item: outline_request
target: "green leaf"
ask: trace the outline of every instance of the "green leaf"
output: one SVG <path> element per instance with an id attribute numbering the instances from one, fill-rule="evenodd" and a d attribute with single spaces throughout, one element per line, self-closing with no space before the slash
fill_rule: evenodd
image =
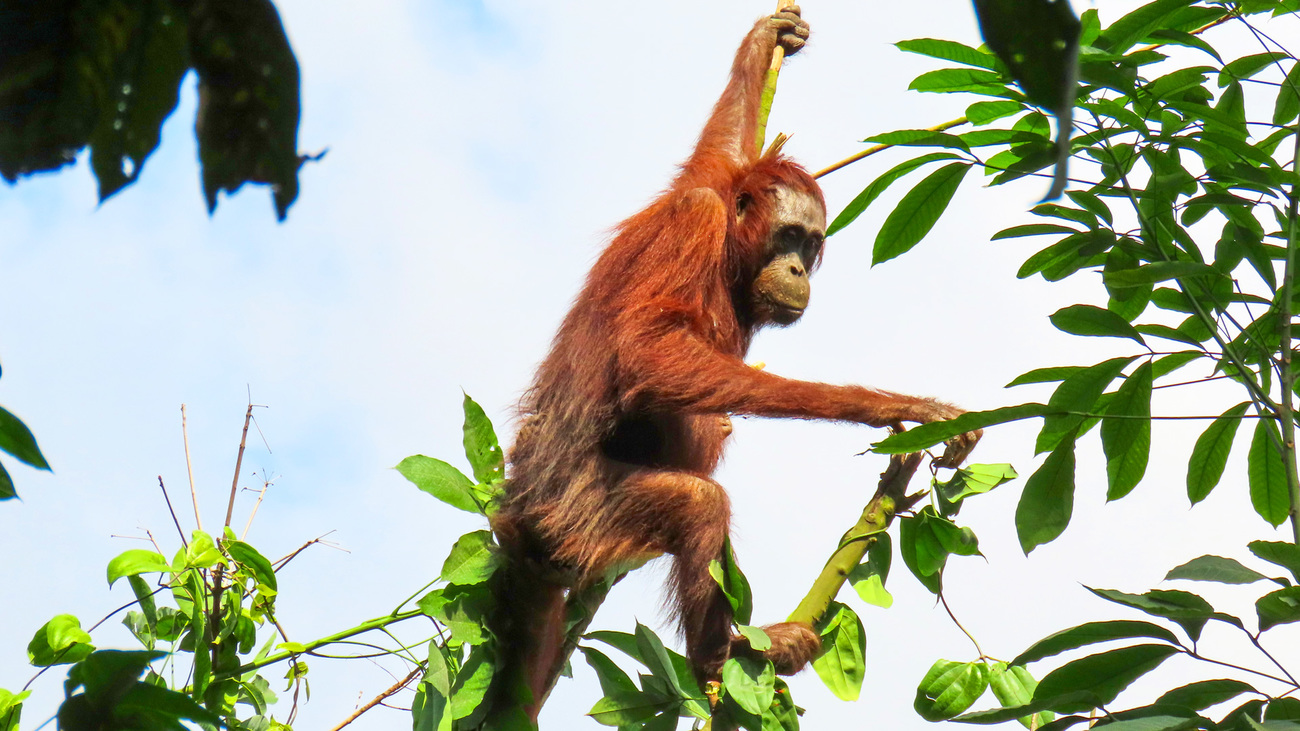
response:
<path id="1" fill-rule="evenodd" d="M 1278 52 L 1266 52 L 1242 57 L 1234 60 L 1225 65 L 1219 75 L 1218 84 L 1220 88 L 1227 86 L 1233 81 L 1245 80 L 1252 77 L 1261 71 L 1281 61 L 1289 58 L 1286 53 Z"/>
<path id="2" fill-rule="evenodd" d="M 935 722 L 952 718 L 969 708 L 985 691 L 989 685 L 988 668 L 983 662 L 969 662 L 963 663 L 938 659 L 930 668 L 918 686 L 914 703 L 914 708 L 920 716 L 928 721 Z"/>
<path id="3" fill-rule="evenodd" d="M 1025 109 L 1025 105 L 1017 101 L 983 101 L 973 103 L 967 107 L 966 114 L 967 119 L 975 126 L 981 126 L 1018 113 Z"/>
<path id="4" fill-rule="evenodd" d="M 1248 478 L 1252 505 L 1258 514 L 1276 528 L 1287 520 L 1291 508 L 1287 484 L 1286 467 L 1278 446 L 1282 444 L 1275 422 L 1270 419 L 1258 419 L 1248 454 Z"/>
<path id="5" fill-rule="evenodd" d="M 1125 54 L 1133 44 L 1141 41 L 1155 30 L 1167 28 L 1167 20 L 1190 4 L 1190 0 L 1157 0 L 1141 6 L 1120 18 L 1105 29 L 1094 45 L 1115 54 Z"/>
<path id="6" fill-rule="evenodd" d="M 957 470 L 949 481 L 935 488 L 946 503 L 957 505 L 972 495 L 984 494 L 999 486 L 1019 477 L 1010 464 L 971 464 Z"/>
<path id="7" fill-rule="evenodd" d="M 1053 393 L 1048 403 L 1049 413 L 1037 438 L 1035 452 L 1039 453 L 1053 449 L 1071 432 L 1077 433 L 1086 418 L 1083 413 L 1091 412 L 1106 388 L 1125 368 L 1133 358 L 1114 358 L 1097 364 L 1066 378 Z"/>
<path id="8" fill-rule="evenodd" d="M 1140 343 L 1144 343 L 1140 334 L 1123 318 L 1111 311 L 1091 305 L 1074 305 L 1062 309 L 1050 316 L 1050 320 L 1057 329 L 1070 334 L 1085 336 L 1120 337 L 1132 339 Z"/>
<path id="9" fill-rule="evenodd" d="M 266 558 L 251 545 L 242 541 L 226 541 L 225 546 L 226 550 L 235 561 L 249 570 L 258 583 L 263 585 L 274 591 L 278 589 L 278 582 L 271 562 Z"/>
<path id="10" fill-rule="evenodd" d="M 909 85 L 908 89 L 922 92 L 941 93 L 961 92 L 965 91 L 997 96 L 1011 96 L 1003 86 L 1001 74 L 993 71 L 978 69 L 964 69 L 950 68 L 926 72 L 915 78 Z"/>
<path id="11" fill-rule="evenodd" d="M 1119 288 L 1137 287 L 1174 279 L 1184 280 L 1190 278 L 1207 277 L 1222 278 L 1223 274 L 1207 264 L 1184 261 L 1151 262 L 1137 268 L 1107 271 L 1104 276 L 1105 283 L 1108 287 Z"/>
<path id="12" fill-rule="evenodd" d="M 452 718 L 458 720 L 468 717 L 478 709 L 488 692 L 495 669 L 492 659 L 495 650 L 485 645 L 474 646 L 458 673 L 452 688 L 451 703 Z"/>
<path id="13" fill-rule="evenodd" d="M 33 435 L 23 422 L 6 409 L 0 406 L 0 449 L 27 464 L 38 469 L 50 470 L 50 467 L 40 450 Z"/>
<path id="14" fill-rule="evenodd" d="M 873 265 L 887 261 L 910 250 L 925 237 L 948 205 L 971 165 L 965 162 L 956 162 L 945 166 L 933 172 L 907 193 L 886 219 L 876 239 L 873 252 Z"/>
<path id="15" fill-rule="evenodd" d="M 481 407 L 466 394 L 463 401 L 464 420 L 463 431 L 463 441 L 466 458 L 470 462 L 475 480 L 481 483 L 488 483 L 505 479 L 504 454 L 500 447 L 492 424 Z"/>
<path id="16" fill-rule="evenodd" d="M 415 455 L 402 460 L 396 467 L 397 471 L 421 490 L 456 508 L 473 513 L 482 514 L 482 508 L 476 503 L 471 495 L 472 481 L 448 463 L 422 455 Z"/>
<path id="17" fill-rule="evenodd" d="M 2 463 L 0 463 L 0 501 L 7 500 L 17 497 L 16 490 L 12 479 Z M 0 731 L 6 731 L 1 726 Z"/>
<path id="18" fill-rule="evenodd" d="M 1293 64 L 1280 88 L 1275 101 L 1275 106 L 1272 119 L 1274 125 L 1282 126 L 1288 124 L 1300 114 L 1300 61 Z"/>
<path id="19" fill-rule="evenodd" d="M 454 644 L 480 645 L 487 640 L 486 624 L 493 607 L 493 597 L 483 584 L 465 586 L 451 585 L 430 592 L 419 600 L 418 605 L 423 613 L 446 624 L 450 630 Z"/>
<path id="20" fill-rule="evenodd" d="M 204 531 L 194 530 L 191 534 L 190 542 L 184 553 L 184 567 L 204 569 L 211 568 L 225 562 L 225 558 L 216 545 L 212 537 Z M 173 571 L 177 568 L 173 566 Z"/>
<path id="21" fill-rule="evenodd" d="M 1112 501 L 1126 496 L 1142 479 L 1147 465 L 1151 440 L 1150 410 L 1152 387 L 1152 369 L 1150 363 L 1143 363 L 1123 383 L 1112 398 L 1106 410 L 1107 417 L 1126 417 L 1103 419 L 1101 426 L 1101 439 L 1107 462 L 1108 487 L 1107 500 Z"/>
<path id="22" fill-rule="evenodd" d="M 1197 712 L 1227 701 L 1243 693 L 1256 692 L 1253 686 L 1239 680 L 1227 679 L 1217 679 L 1191 683 L 1168 691 L 1157 699 L 1156 705 L 1170 705 L 1181 706 Z"/>
<path id="23" fill-rule="evenodd" d="M 1204 500 L 1218 483 L 1224 471 L 1237 430 L 1248 407 L 1250 402 L 1243 402 L 1231 408 L 1209 425 L 1197 440 L 1190 458 L 1187 473 L 1187 494 L 1192 505 Z"/>
<path id="24" fill-rule="evenodd" d="M 1025 667 L 1019 665 L 1008 667 L 1005 663 L 997 662 L 991 666 L 989 683 L 995 697 L 1003 707 L 1015 707 L 1030 704 L 1038 682 Z M 1023 716 L 1017 720 L 1028 729 L 1037 729 L 1052 721 L 1054 716 L 1050 711 Z"/>
<path id="25" fill-rule="evenodd" d="M 1031 236 L 1054 234 L 1075 234 L 1084 233 L 1075 229 L 1058 224 L 1037 223 L 1019 225 L 1004 229 L 994 234 L 990 240 L 998 240 Z"/>
<path id="26" fill-rule="evenodd" d="M 442 567 L 441 578 L 453 585 L 468 585 L 479 584 L 487 580 L 495 571 L 502 561 L 495 549 L 491 532 L 486 530 L 480 530 L 463 535 L 456 542 Z"/>
<path id="27" fill-rule="evenodd" d="M 1034 369 L 1019 376 L 1005 386 L 1008 388 L 1023 385 L 1038 383 L 1059 382 L 1086 369 L 1081 366 L 1059 366 Z"/>
<path id="28" fill-rule="evenodd" d="M 771 640 L 767 633 L 760 627 L 742 624 L 737 624 L 737 631 L 748 640 L 750 647 L 754 650 L 761 652 L 771 649 Z"/>
<path id="29" fill-rule="evenodd" d="M 884 585 L 887 579 L 892 559 L 892 541 L 888 533 L 880 533 L 875 536 L 875 542 L 868 548 L 866 560 L 850 571 L 847 579 L 859 596 L 867 603 L 884 608 L 892 606 L 893 598 Z"/>
<path id="30" fill-rule="evenodd" d="M 107 578 L 110 588 L 116 580 L 123 577 L 155 572 L 162 573 L 171 571 L 171 567 L 166 558 L 157 552 L 141 549 L 132 549 L 124 552 L 110 561 L 107 568 Z"/>
<path id="31" fill-rule="evenodd" d="M 623 727 L 644 721 L 676 707 L 679 701 L 656 694 L 637 691 L 609 693 L 597 703 L 587 714 L 602 725 Z"/>
<path id="32" fill-rule="evenodd" d="M 872 451 L 882 454 L 903 454 L 922 450 L 961 434 L 995 425 L 1032 417 L 1043 416 L 1051 411 L 1048 407 L 1039 403 L 1026 403 L 1019 405 L 978 412 L 967 412 L 952 420 L 925 424 L 900 433 L 894 434 L 872 445 Z"/>
<path id="33" fill-rule="evenodd" d="M 894 182 L 913 170 L 931 162 L 960 159 L 957 155 L 950 153 L 932 153 L 903 162 L 881 175 L 856 196 L 833 221 L 828 228 L 826 236 L 831 236 L 851 223 L 882 193 Z"/>
<path id="34" fill-rule="evenodd" d="M 1202 629 L 1208 619 L 1217 615 L 1212 606 L 1202 598 L 1189 592 L 1166 590 L 1152 590 L 1140 595 L 1131 594 L 1114 590 L 1085 587 L 1091 592 L 1104 599 L 1139 610 L 1151 615 L 1168 619 L 1180 625 L 1194 641 L 1198 640 Z"/>
<path id="35" fill-rule="evenodd" d="M 822 648 L 812 662 L 813 668 L 826 687 L 839 699 L 849 701 L 858 700 L 865 675 L 865 630 L 858 615 L 845 605 L 832 601 L 819 625 L 822 639 Z"/>
<path id="36" fill-rule="evenodd" d="M 1177 644 L 1177 637 L 1167 629 L 1148 622 L 1128 620 L 1090 622 L 1057 632 L 1037 642 L 1010 662 L 1012 666 L 1020 666 L 1067 651 L 1093 644 L 1121 639 L 1144 637 L 1160 639 L 1172 644 Z"/>
<path id="37" fill-rule="evenodd" d="M 1296 580 L 1300 582 L 1300 546 L 1287 542 L 1254 541 L 1249 543 L 1248 547 L 1254 555 L 1261 559 L 1280 566 L 1290 571 Z"/>
<path id="38" fill-rule="evenodd" d="M 927 590 L 934 594 L 939 594 L 941 587 L 941 576 L 937 570 L 932 568 L 934 553 L 941 549 L 933 537 L 933 533 L 926 528 L 920 518 L 912 516 L 904 516 L 898 519 L 900 527 L 899 540 L 899 549 L 900 555 L 908 569 Z"/>
<path id="39" fill-rule="evenodd" d="M 23 701 L 30 696 L 30 691 L 25 691 L 15 694 L 0 687 L 0 731 L 19 731 Z"/>
<path id="40" fill-rule="evenodd" d="M 1055 540 L 1069 524 L 1072 512 L 1075 484 L 1075 441 L 1078 430 L 1070 432 L 1062 438 L 1040 467 L 1027 480 L 1015 514 L 1017 534 L 1023 551 L 1027 555 L 1036 547 Z"/>
<path id="41" fill-rule="evenodd" d="M 662 679 L 678 697 L 683 698 L 689 697 L 680 681 L 668 652 L 659 638 L 650 628 L 638 622 L 635 633 L 637 647 L 640 653 L 640 659 L 656 678 Z"/>
<path id="42" fill-rule="evenodd" d="M 897 146 L 940 147 L 960 150 L 969 152 L 969 147 L 960 137 L 945 133 L 922 129 L 905 129 L 880 134 L 869 137 L 862 141 L 884 145 Z"/>
<path id="43" fill-rule="evenodd" d="M 722 682 L 725 692 L 744 710 L 755 715 L 761 715 L 773 702 L 775 691 L 775 673 L 771 662 L 742 655 L 728 659 L 722 669 Z"/>
<path id="44" fill-rule="evenodd" d="M 27 653 L 30 664 L 39 667 L 76 663 L 84 659 L 94 651 L 90 635 L 81 628 L 79 621 L 75 616 L 65 614 L 56 616 L 39 628 L 27 646 Z"/>
<path id="45" fill-rule="evenodd" d="M 1130 684 L 1158 666 L 1171 656 L 1178 653 L 1178 648 L 1167 645 L 1144 644 L 1113 650 L 1072 661 L 1051 672 L 1040 681 L 1035 692 L 1035 699 L 1064 696 L 1077 692 L 1087 693 L 1090 697 L 1088 701 L 1058 704 L 1055 709 L 1066 713 L 1081 712 L 1109 704 Z"/>
<path id="46" fill-rule="evenodd" d="M 1262 632 L 1280 624 L 1300 621 L 1300 587 L 1293 586 L 1272 592 L 1257 600 L 1256 605 L 1260 631 Z"/>
<path id="47" fill-rule="evenodd" d="M 596 674 L 603 694 L 609 696 L 619 693 L 630 694 L 638 692 L 635 685 L 626 672 L 605 655 L 594 648 L 581 646 L 577 649 L 581 650 L 588 664 Z"/>
<path id="48" fill-rule="evenodd" d="M 747 579 L 736 564 L 735 557 L 729 538 L 725 538 L 721 561 L 715 560 L 710 563 L 710 574 L 722 589 L 732 607 L 733 613 L 733 621 L 739 624 L 748 624 L 751 619 L 753 606 L 751 589 Z"/>
<path id="49" fill-rule="evenodd" d="M 999 63 L 996 56 L 953 41 L 923 38 L 896 42 L 895 46 L 903 51 L 955 62 L 995 71 L 999 70 Z"/>
<path id="50" fill-rule="evenodd" d="M 1206 581 L 1230 584 L 1248 584 L 1268 578 L 1233 559 L 1210 555 L 1205 555 L 1192 560 L 1169 571 L 1164 580 L 1179 580 Z"/>

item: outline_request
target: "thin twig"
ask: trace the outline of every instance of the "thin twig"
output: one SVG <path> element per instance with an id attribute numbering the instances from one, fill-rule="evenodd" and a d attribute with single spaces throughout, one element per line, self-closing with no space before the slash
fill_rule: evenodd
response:
<path id="1" fill-rule="evenodd" d="M 969 632 L 957 618 L 955 614 L 950 607 L 942 591 L 940 591 L 938 598 L 950 618 L 957 627 L 973 644 L 980 658 L 982 659 L 987 657 L 983 651 L 975 637 Z"/>
<path id="2" fill-rule="evenodd" d="M 416 667 L 404 678 L 378 695 L 373 699 L 361 707 L 330 731 L 337 731 L 349 725 L 363 714 L 381 703 L 388 698 L 403 690 L 422 671 L 422 667 Z"/>
<path id="3" fill-rule="evenodd" d="M 246 448 L 247 433 L 251 422 L 254 405 L 250 402 L 247 407 L 243 429 L 237 455 L 237 460 L 225 518 L 224 526 L 228 528 L 231 522 L 234 504 L 238 489 L 239 475 L 242 468 L 242 462 Z"/>
<path id="4" fill-rule="evenodd" d="M 170 513 L 183 545 L 188 548 L 188 545 L 183 530 L 180 525 L 174 510 L 164 483 L 160 474 L 157 479 Z"/>
<path id="5" fill-rule="evenodd" d="M 257 512 L 272 481 L 273 480 L 267 478 L 264 469 L 263 474 L 263 486 L 260 491 L 256 502 L 250 513 L 246 526 L 241 536 L 241 541 L 246 537 Z"/>
<path id="6" fill-rule="evenodd" d="M 200 511 L 199 509 L 196 488 L 193 472 L 192 462 L 188 440 L 186 405 L 182 403 L 181 407 L 183 443 L 193 508 L 195 514 L 197 530 L 203 531 Z"/>
<path id="7" fill-rule="evenodd" d="M 273 562 L 273 568 L 277 572 L 285 566 L 290 561 L 307 548 L 314 544 L 319 544 L 342 551 L 346 553 L 351 553 L 337 544 L 322 540 L 327 536 L 336 531 L 332 530 L 319 537 L 310 540 L 288 555 Z"/>

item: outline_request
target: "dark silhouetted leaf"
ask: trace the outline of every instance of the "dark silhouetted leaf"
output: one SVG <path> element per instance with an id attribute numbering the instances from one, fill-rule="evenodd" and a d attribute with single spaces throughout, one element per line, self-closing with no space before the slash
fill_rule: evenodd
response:
<path id="1" fill-rule="evenodd" d="M 283 220 L 298 194 L 298 171 L 301 160 L 296 147 L 300 108 L 298 67 L 276 9 L 270 0 L 194 0 L 190 5 L 189 28 L 190 56 L 199 77 L 200 105 L 196 124 L 204 192 L 210 212 L 216 209 L 218 191 L 236 192 L 246 182 L 270 184 L 278 217 Z"/>
<path id="2" fill-rule="evenodd" d="M 913 707 L 922 718 L 934 722 L 949 719 L 965 711 L 985 692 L 989 683 L 989 668 L 982 662 L 971 662 L 963 663 L 938 659 L 930 668 L 918 686 Z"/>

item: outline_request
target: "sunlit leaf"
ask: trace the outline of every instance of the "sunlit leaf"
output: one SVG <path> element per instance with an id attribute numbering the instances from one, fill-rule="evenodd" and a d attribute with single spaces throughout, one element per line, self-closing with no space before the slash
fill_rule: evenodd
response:
<path id="1" fill-rule="evenodd" d="M 160 572 L 168 572 L 172 569 L 166 558 L 157 552 L 143 549 L 130 549 L 117 556 L 109 562 L 107 569 L 107 578 L 110 588 L 118 578 L 145 573 Z"/>
<path id="2" fill-rule="evenodd" d="M 722 669 L 722 682 L 726 693 L 744 710 L 755 715 L 761 715 L 773 702 L 775 690 L 775 673 L 771 662 L 741 655 L 728 659 Z"/>
<path id="3" fill-rule="evenodd" d="M 504 479 L 504 454 L 499 445 L 493 426 L 480 405 L 466 394 L 463 400 L 464 421 L 463 428 L 463 442 L 466 458 L 470 462 L 474 478 L 480 483 L 487 483 Z"/>
<path id="4" fill-rule="evenodd" d="M 396 467 L 397 471 L 421 490 L 452 506 L 468 512 L 481 513 L 482 511 L 471 495 L 471 488 L 474 483 L 457 469 L 446 462 L 421 455 L 416 455 L 403 459 Z"/>
<path id="5" fill-rule="evenodd" d="M 94 650 L 90 635 L 81 628 L 79 620 L 75 616 L 65 614 L 54 617 L 37 630 L 27 647 L 28 660 L 33 666 L 42 667 L 54 665 L 76 663 L 90 655 Z"/>
<path id="6" fill-rule="evenodd" d="M 988 667 L 982 662 L 969 662 L 963 663 L 938 659 L 930 668 L 918 686 L 913 707 L 921 717 L 932 722 L 949 719 L 965 711 L 984 693 L 988 686 Z"/>
<path id="7" fill-rule="evenodd" d="M 819 626 L 822 630 L 822 649 L 812 662 L 813 669 L 829 690 L 838 698 L 849 701 L 858 699 L 865 676 L 865 631 L 860 619 L 852 609 L 837 602 L 831 602 Z"/>

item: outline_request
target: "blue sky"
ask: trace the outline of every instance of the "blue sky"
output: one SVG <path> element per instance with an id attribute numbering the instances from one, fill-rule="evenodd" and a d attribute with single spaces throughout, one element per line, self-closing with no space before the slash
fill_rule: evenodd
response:
<path id="1" fill-rule="evenodd" d="M 105 588 L 104 564 L 149 529 L 170 552 L 177 542 L 155 481 L 161 473 L 184 521 L 189 512 L 178 406 L 188 404 L 191 449 L 207 528 L 223 514 L 248 389 L 271 452 L 253 438 L 240 484 L 255 486 L 254 469 L 278 476 L 248 538 L 274 558 L 327 531 L 347 552 L 315 547 L 282 575 L 280 617 L 294 640 L 316 637 L 383 613 L 436 574 L 454 538 L 478 523 L 410 488 L 390 467 L 409 454 L 460 455 L 460 391 L 473 395 L 508 436 L 512 409 L 608 230 L 665 186 L 720 92 L 734 47 L 766 4 L 716 2 L 681 10 L 654 4 L 281 1 L 279 5 L 303 70 L 302 150 L 330 152 L 301 171 L 302 194 L 285 224 L 276 224 L 267 190 L 249 186 L 206 216 L 195 163 L 192 78 L 139 182 L 99 208 L 86 164 L 0 190 L 0 402 L 28 421 L 56 471 L 50 476 L 9 464 L 24 500 L 0 505 L 0 552 L 6 557 L 0 687 L 17 689 L 32 675 L 23 650 L 33 631 L 55 613 L 74 613 L 87 625 L 130 599 L 127 587 Z M 750 356 L 782 375 L 938 396 L 973 409 L 1047 397 L 1047 392 L 1001 386 L 1031 367 L 1090 363 L 1117 351 L 1114 343 L 1067 338 L 1045 319 L 1060 306 L 1102 296 L 1084 281 L 1054 287 L 1012 276 L 1034 241 L 988 242 L 989 234 L 1017 222 L 1043 192 L 1037 184 L 982 190 L 971 176 L 947 216 L 912 254 L 871 270 L 873 234 L 899 192 L 829 243 L 809 312 L 797 327 L 760 335 Z M 1181 481 L 1192 427 L 1159 426 L 1149 479 L 1122 504 L 1103 506 L 1105 477 L 1095 436 L 1085 440 L 1074 523 L 1063 538 L 1025 558 L 1015 544 L 1012 521 L 1018 483 L 971 505 L 962 516 L 979 533 L 987 560 L 960 560 L 949 573 L 950 601 L 990 654 L 1009 658 L 1046 633 L 1087 619 L 1118 616 L 1082 592 L 1079 581 L 1139 592 L 1155 585 L 1169 568 L 1206 551 L 1234 555 L 1263 526 L 1223 487 L 1200 508 L 1187 512 Z M 879 5 L 832 0 L 805 6 L 814 41 L 783 73 L 770 129 L 795 133 L 786 150 L 816 169 L 859 150 L 861 138 L 890 129 L 927 126 L 960 116 L 968 100 L 906 93 L 907 81 L 934 65 L 889 46 L 898 39 L 933 36 L 978 43 L 967 3 Z M 881 435 L 862 427 L 744 419 L 718 479 L 732 491 L 739 558 L 756 587 L 756 621 L 777 621 L 788 613 L 872 491 L 884 458 L 855 456 Z M 920 726 L 910 707 L 916 683 L 935 658 L 968 659 L 972 648 L 900 565 L 890 583 L 897 601 L 889 612 L 855 604 L 868 626 L 868 686 L 859 704 L 836 702 L 809 671 L 791 683 L 811 728 Z M 299 728 L 329 728 L 390 683 L 398 665 L 312 662 L 313 700 L 299 712 Z M 627 631 L 636 617 L 662 629 L 661 567 L 650 566 L 620 585 L 596 623 Z M 578 718 L 600 695 L 589 672 L 579 666 L 546 708 L 551 727 L 597 727 Z M 1033 471 L 1032 424 L 990 433 L 975 458 Z M 832 212 L 900 157 L 880 156 L 824 180 Z M 52 715 L 61 693 L 57 673 L 46 674 L 26 709 L 28 728 Z M 354 727 L 387 728 L 406 721 L 380 708 Z M 123 629 L 105 629 L 105 645 L 129 645 Z M 1168 524 L 1151 525 L 1146 511 L 1158 508 Z M 235 514 L 246 515 L 253 498 L 243 495 Z"/>

